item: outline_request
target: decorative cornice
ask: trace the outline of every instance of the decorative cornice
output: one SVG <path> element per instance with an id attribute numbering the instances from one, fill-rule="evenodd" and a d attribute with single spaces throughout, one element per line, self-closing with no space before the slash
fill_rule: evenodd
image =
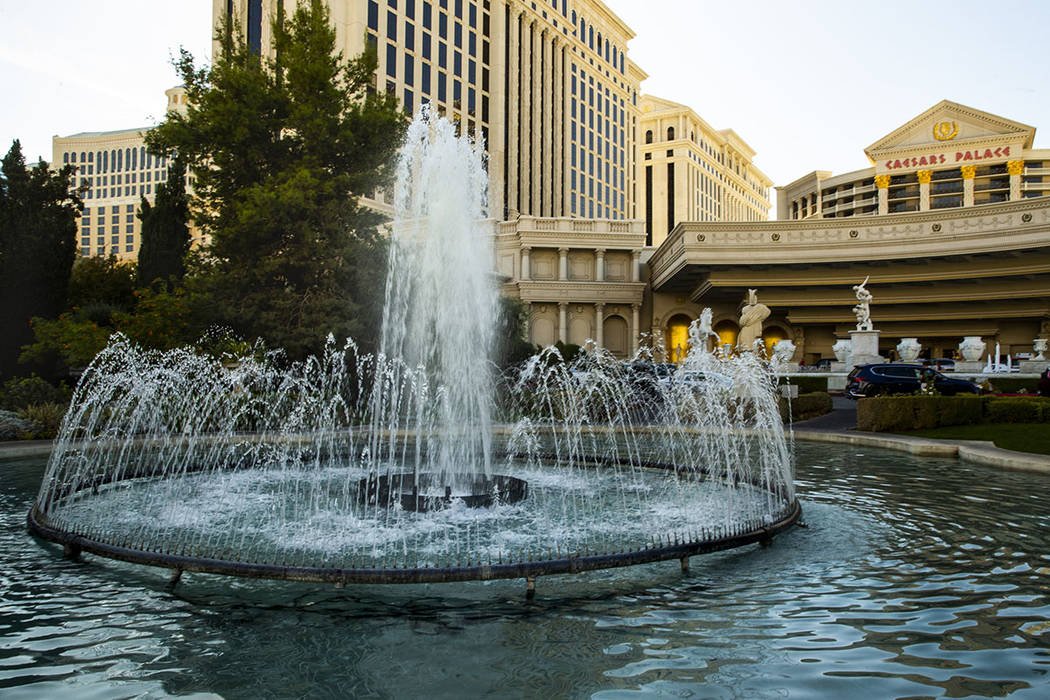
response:
<path id="1" fill-rule="evenodd" d="M 1013 202 L 906 214 L 795 221 L 712 223 L 680 223 L 649 260 L 654 290 L 659 290 L 687 266 L 852 262 L 993 253 L 1033 248 L 1050 248 L 1050 196 Z"/>

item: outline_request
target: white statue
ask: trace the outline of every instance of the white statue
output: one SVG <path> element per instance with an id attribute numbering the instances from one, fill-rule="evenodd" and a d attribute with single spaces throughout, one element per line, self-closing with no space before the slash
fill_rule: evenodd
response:
<path id="1" fill-rule="evenodd" d="M 770 309 L 757 301 L 757 290 L 749 288 L 747 304 L 742 308 L 739 321 L 740 329 L 738 337 L 737 348 L 742 351 L 750 351 L 754 349 L 754 343 L 762 336 L 762 322 L 771 315 Z"/>
<path id="2" fill-rule="evenodd" d="M 870 316 L 870 304 L 873 298 L 871 294 L 865 287 L 870 277 L 869 275 L 860 285 L 853 286 L 853 290 L 859 303 L 851 309 L 856 314 L 857 320 L 857 330 L 864 331 L 872 331 L 873 327 Z"/>
<path id="3" fill-rule="evenodd" d="M 697 348 L 701 348 L 707 351 L 707 344 L 709 339 L 713 337 L 715 339 L 717 348 L 718 334 L 713 331 L 713 314 L 711 308 L 704 308 L 699 318 L 695 320 L 690 324 L 689 331 L 689 340 L 691 347 Z"/>

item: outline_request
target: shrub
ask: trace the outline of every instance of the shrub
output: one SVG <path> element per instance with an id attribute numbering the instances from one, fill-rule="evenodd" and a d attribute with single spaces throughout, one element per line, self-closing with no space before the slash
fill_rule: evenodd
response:
<path id="1" fill-rule="evenodd" d="M 992 423 L 1027 423 L 1050 422 L 1050 400 L 1019 398 L 991 398 L 986 401 L 984 414 L 985 422 Z"/>
<path id="2" fill-rule="evenodd" d="M 65 382 L 56 387 L 36 375 L 28 377 L 16 377 L 8 380 L 0 388 L 0 409 L 10 411 L 16 411 L 24 409 L 31 405 L 51 403 L 68 404 L 71 397 L 71 392 Z"/>
<path id="3" fill-rule="evenodd" d="M 794 376 L 792 377 L 782 377 L 779 381 L 779 385 L 790 384 L 799 387 L 799 395 L 828 391 L 827 377 L 821 376 Z"/>
<path id="4" fill-rule="evenodd" d="M 983 413 L 983 402 L 979 396 L 893 396 L 858 399 L 857 410 L 858 430 L 874 432 L 900 432 L 952 425 L 972 424 L 981 422 Z"/>
<path id="5" fill-rule="evenodd" d="M 45 403 L 27 406 L 19 415 L 32 425 L 31 429 L 27 430 L 30 434 L 28 439 L 50 439 L 57 436 L 61 423 L 67 409 L 67 405 L 55 403 Z"/>
<path id="6" fill-rule="evenodd" d="M 25 439 L 26 435 L 33 427 L 30 423 L 11 411 L 0 410 L 0 441 L 4 441 L 21 439 Z"/>
<path id="7" fill-rule="evenodd" d="M 790 417 L 793 423 L 829 413 L 833 408 L 831 396 L 826 392 L 810 392 L 812 393 L 801 394 L 796 398 L 791 400 L 790 409 Z M 786 422 L 789 418 L 788 405 L 788 400 L 780 396 L 779 405 L 782 420 Z"/>
<path id="8" fill-rule="evenodd" d="M 999 377 L 995 376 L 988 379 L 991 389 L 995 393 L 1005 393 L 1009 394 L 1020 393 L 1035 393 L 1039 379 L 1033 378 L 1009 377 Z"/>

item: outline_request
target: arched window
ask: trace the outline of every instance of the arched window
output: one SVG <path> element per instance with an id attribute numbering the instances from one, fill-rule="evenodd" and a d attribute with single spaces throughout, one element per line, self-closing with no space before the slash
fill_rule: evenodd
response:
<path id="1" fill-rule="evenodd" d="M 114 172 L 118 172 L 120 169 L 120 164 L 118 156 L 121 152 L 113 148 L 110 153 L 110 163 L 112 168 Z"/>
<path id="2" fill-rule="evenodd" d="M 597 46 L 596 50 L 601 58 L 602 54 L 602 36 L 599 31 L 597 34 L 597 42 L 596 46 Z"/>
<path id="3" fill-rule="evenodd" d="M 672 127 L 668 127 L 667 132 L 667 140 L 670 141 L 675 139 L 675 133 L 673 125 Z"/>
<path id="4" fill-rule="evenodd" d="M 574 26 L 574 28 L 577 23 L 577 18 L 575 10 L 573 10 L 571 14 L 571 21 Z"/>
<path id="5" fill-rule="evenodd" d="M 590 49 L 594 50 L 594 30 L 593 25 L 588 27 L 588 41 Z"/>
<path id="6" fill-rule="evenodd" d="M 653 141 L 653 131 L 651 130 L 647 130 L 645 136 L 645 143 L 650 145 Z"/>

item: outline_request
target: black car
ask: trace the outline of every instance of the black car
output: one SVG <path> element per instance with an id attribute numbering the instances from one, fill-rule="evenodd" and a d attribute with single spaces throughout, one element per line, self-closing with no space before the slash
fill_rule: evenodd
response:
<path id="1" fill-rule="evenodd" d="M 920 365 L 902 364 L 869 364 L 855 367 L 847 376 L 846 397 L 854 399 L 880 395 L 917 393 L 920 389 L 920 374 L 924 368 Z M 934 386 L 937 393 L 949 396 L 961 393 L 981 394 L 981 388 L 976 384 L 966 380 L 947 377 L 934 370 Z"/>

